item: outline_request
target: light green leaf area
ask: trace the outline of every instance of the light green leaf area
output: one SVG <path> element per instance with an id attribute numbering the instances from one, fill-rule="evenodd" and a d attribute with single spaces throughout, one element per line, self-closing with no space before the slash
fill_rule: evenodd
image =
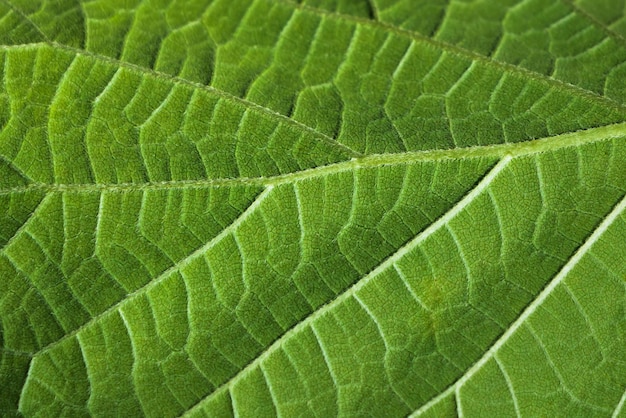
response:
<path id="1" fill-rule="evenodd" d="M 309 416 L 626 417 L 626 5 L 624 0 L 401 0 L 0 0 L 0 416 L 243 416 Z"/>

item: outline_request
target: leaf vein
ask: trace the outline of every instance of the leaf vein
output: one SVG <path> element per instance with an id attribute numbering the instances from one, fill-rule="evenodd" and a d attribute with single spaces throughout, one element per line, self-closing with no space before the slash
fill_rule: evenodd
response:
<path id="1" fill-rule="evenodd" d="M 623 213 L 626 208 L 626 194 L 621 200 L 579 248 L 559 272 L 527 307 L 505 332 L 498 339 L 481 358 L 477 361 L 458 379 L 454 382 L 445 390 L 418 409 L 411 414 L 412 417 L 419 416 L 425 412 L 443 398 L 456 391 L 471 379 L 471 377 L 485 365 L 499 350 L 519 328 L 525 325 L 525 321 L 536 311 L 551 294 L 553 290 L 563 282 L 568 275 L 583 257 L 600 238 L 613 222 Z"/>
<path id="2" fill-rule="evenodd" d="M 202 256 L 209 249 L 219 242 L 229 234 L 237 229 L 242 222 L 255 211 L 267 196 L 271 194 L 273 186 L 269 186 L 263 191 L 257 197 L 242 214 L 219 234 L 202 246 L 146 284 L 125 296 L 125 298 L 111 306 L 82 325 L 56 341 L 51 343 L 34 353 L 33 356 L 37 356 L 52 349 L 60 344 L 64 341 L 78 334 L 84 329 L 97 322 L 102 318 L 118 310 L 125 305 L 157 285 L 175 272 L 179 270 L 187 265 L 196 258 Z"/>
<path id="3" fill-rule="evenodd" d="M 284 342 L 308 326 L 314 324 L 315 320 L 329 313 L 333 308 L 354 295 L 371 280 L 387 269 L 393 267 L 395 263 L 416 247 L 439 229 L 446 226 L 449 221 L 462 211 L 479 195 L 484 192 L 493 181 L 513 158 L 505 155 L 483 178 L 480 183 L 447 212 L 411 240 L 405 244 L 366 275 L 331 301 L 321 307 L 282 334 L 263 352 L 245 366 L 229 380 L 192 406 L 186 413 L 190 413 L 201 406 L 205 401 L 217 395 L 227 389 L 244 375 L 259 365 L 274 352 L 280 348 Z"/>
<path id="4" fill-rule="evenodd" d="M 42 36 L 45 41 L 49 42 L 51 41 L 49 37 L 44 33 L 42 29 L 31 20 L 28 15 L 25 14 L 20 8 L 16 6 L 9 0 L 4 0 L 5 4 L 6 4 L 16 13 L 21 17 L 30 25 Z"/>
<path id="5" fill-rule="evenodd" d="M 147 189 L 188 189 L 214 187 L 228 187 L 239 185 L 275 186 L 354 170 L 360 167 L 378 167 L 386 165 L 406 164 L 453 159 L 463 159 L 487 157 L 501 158 L 507 155 L 517 157 L 541 154 L 549 151 L 599 142 L 609 141 L 626 137 L 626 123 L 619 123 L 610 125 L 523 142 L 487 145 L 448 149 L 444 149 L 388 154 L 373 154 L 340 162 L 279 175 L 262 177 L 221 178 L 193 180 L 181 180 L 135 183 L 61 184 L 32 183 L 27 185 L 0 189 L 0 196 L 32 190 L 42 190 L 47 193 L 60 192 L 95 193 L 107 191 L 116 192 L 135 191 Z"/>
<path id="6" fill-rule="evenodd" d="M 264 114 L 281 122 L 287 123 L 299 129 L 307 132 L 313 135 L 320 140 L 328 143 L 348 153 L 353 156 L 360 156 L 360 153 L 309 126 L 305 124 L 262 105 L 237 96 L 215 87 L 188 80 L 179 76 L 172 75 L 156 70 L 110 57 L 55 42 L 47 43 L 52 47 L 67 51 L 73 54 L 80 55 L 104 62 L 142 74 L 147 75 L 176 84 L 185 85 L 194 89 L 205 91 L 220 98 L 237 103 L 247 108 Z"/>
<path id="7" fill-rule="evenodd" d="M 581 16 L 590 22 L 595 26 L 599 28 L 604 32 L 610 37 L 621 44 L 626 45 L 626 38 L 617 32 L 613 30 L 604 24 L 594 16 L 576 4 L 571 0 L 560 0 L 570 8 L 577 14 Z"/>
<path id="8" fill-rule="evenodd" d="M 341 13 L 329 11 L 314 7 L 293 2 L 292 0 L 275 0 L 292 6 L 298 9 L 322 16 L 328 16 L 329 18 L 353 22 L 360 25 L 379 28 L 413 40 L 427 44 L 456 56 L 466 58 L 501 70 L 519 74 L 531 79 L 539 81 L 575 92 L 580 95 L 586 97 L 604 104 L 608 104 L 623 111 L 626 110 L 626 104 L 621 103 L 613 99 L 564 81 L 556 79 L 529 69 L 504 62 L 444 41 L 434 39 L 416 32 L 400 28 L 387 23 Z"/>

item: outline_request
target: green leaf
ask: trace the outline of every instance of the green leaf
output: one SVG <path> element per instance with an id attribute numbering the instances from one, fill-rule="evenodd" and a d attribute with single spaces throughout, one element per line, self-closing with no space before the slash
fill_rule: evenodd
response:
<path id="1" fill-rule="evenodd" d="M 626 17 L 623 0 L 142 0 L 1 0 L 0 7 L 0 415 L 7 416 L 432 416 L 626 416 Z"/>

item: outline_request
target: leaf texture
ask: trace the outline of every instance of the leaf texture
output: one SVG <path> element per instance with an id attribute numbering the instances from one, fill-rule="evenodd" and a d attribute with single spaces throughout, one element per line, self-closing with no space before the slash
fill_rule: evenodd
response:
<path id="1" fill-rule="evenodd" d="M 302 0 L 1 0 L 0 9 L 0 411 L 3 416 L 568 416 L 626 417 L 626 5 L 623 0 Z"/>

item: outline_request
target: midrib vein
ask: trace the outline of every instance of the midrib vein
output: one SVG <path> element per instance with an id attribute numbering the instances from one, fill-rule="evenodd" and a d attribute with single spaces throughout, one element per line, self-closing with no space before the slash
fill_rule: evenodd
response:
<path id="1" fill-rule="evenodd" d="M 273 186 L 269 186 L 257 195 L 256 199 L 229 225 L 225 228 L 217 235 L 206 243 L 141 287 L 130 293 L 122 299 L 88 321 L 76 329 L 68 333 L 59 339 L 51 343 L 32 354 L 33 358 L 53 348 L 69 338 L 74 336 L 84 329 L 104 318 L 153 288 L 176 272 L 188 265 L 198 257 L 202 255 L 232 232 L 236 230 L 247 218 L 251 214 L 255 211 L 266 197 L 271 193 Z"/>
<path id="2" fill-rule="evenodd" d="M 419 416 L 443 399 L 455 392 L 457 402 L 460 402 L 459 390 L 466 383 L 490 360 L 495 356 L 498 352 L 525 322 L 552 293 L 557 286 L 562 283 L 569 274 L 586 254 L 607 230 L 612 224 L 626 209 L 626 195 L 611 211 L 578 249 L 570 259 L 539 294 L 524 310 L 521 314 L 480 359 L 471 366 L 463 375 L 440 394 L 435 397 L 411 414 L 411 418 Z"/>
<path id="3" fill-rule="evenodd" d="M 280 3 L 286 4 L 297 9 L 321 16 L 326 16 L 333 19 L 348 21 L 365 26 L 376 27 L 386 31 L 394 33 L 400 36 L 424 43 L 459 57 L 463 57 L 501 70 L 519 74 L 529 78 L 572 91 L 577 94 L 621 110 L 626 110 L 626 105 L 618 102 L 613 99 L 575 85 L 526 68 L 507 63 L 447 42 L 432 38 L 417 32 L 400 28 L 388 23 L 326 10 L 294 2 L 293 0 L 274 0 Z"/>
<path id="4" fill-rule="evenodd" d="M 227 389 L 250 371 L 259 366 L 262 362 L 276 351 L 290 338 L 296 335 L 310 325 L 317 319 L 321 317 L 354 295 L 374 278 L 392 266 L 438 230 L 443 227 L 458 214 L 464 210 L 476 197 L 483 193 L 498 175 L 511 161 L 512 157 L 505 155 L 483 178 L 477 185 L 448 211 L 416 236 L 401 247 L 397 251 L 387 258 L 369 273 L 355 283 L 332 300 L 315 311 L 286 331 L 266 349 L 229 380 L 190 408 L 184 415 L 189 414 L 204 403 Z"/>
<path id="5" fill-rule="evenodd" d="M 265 177 L 251 177 L 193 180 L 182 180 L 136 183 L 57 184 L 33 183 L 12 188 L 0 189 L 0 195 L 19 193 L 30 191 L 91 193 L 107 191 L 118 192 L 145 190 L 178 189 L 188 189 L 214 187 L 228 187 L 243 185 L 267 186 L 298 182 L 361 168 L 372 168 L 389 165 L 395 165 L 476 158 L 501 158 L 505 156 L 522 157 L 556 150 L 626 137 L 626 122 L 529 141 L 453 149 L 418 151 L 390 154 L 377 154 L 356 158 L 341 162 L 290 173 Z"/>

